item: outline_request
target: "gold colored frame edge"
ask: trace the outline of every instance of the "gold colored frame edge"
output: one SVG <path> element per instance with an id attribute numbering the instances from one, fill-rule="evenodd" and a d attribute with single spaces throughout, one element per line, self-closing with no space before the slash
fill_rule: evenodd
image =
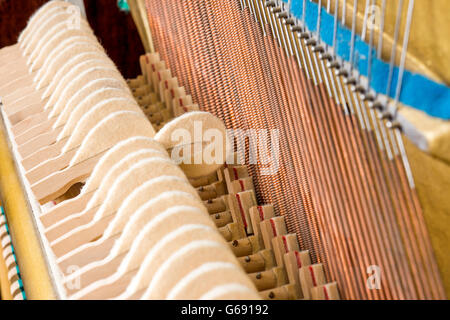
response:
<path id="1" fill-rule="evenodd" d="M 53 277 L 51 271 L 33 214 L 23 183 L 21 180 L 8 138 L 8 134 L 4 120 L 3 113 L 0 114 L 0 197 L 7 217 L 10 233 L 16 254 L 17 261 L 22 278 L 27 299 L 34 300 L 53 300 L 58 298 L 58 295 Z"/>

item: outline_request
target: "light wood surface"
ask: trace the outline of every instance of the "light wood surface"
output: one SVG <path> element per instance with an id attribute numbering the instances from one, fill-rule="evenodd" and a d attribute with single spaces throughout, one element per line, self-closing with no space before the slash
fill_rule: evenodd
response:
<path id="1" fill-rule="evenodd" d="M 448 299 L 450 296 L 450 257 L 449 253 L 450 233 L 450 199 L 447 192 L 450 188 L 450 166 L 446 163 L 427 154 L 421 151 L 410 142 L 405 139 L 406 148 L 410 163 L 413 169 L 413 173 L 418 194 L 423 210 L 426 223 L 433 247 L 436 258 L 441 274 Z"/>
<path id="2" fill-rule="evenodd" d="M 13 158 L 8 145 L 2 118 L 0 121 L 0 183 L 1 197 L 5 210 L 8 214 L 8 220 L 12 239 L 16 253 L 23 281 L 26 294 L 28 299 L 55 299 L 56 297 L 42 247 L 40 236 L 34 224 L 31 212 L 24 194 L 21 183 L 18 177 Z"/>

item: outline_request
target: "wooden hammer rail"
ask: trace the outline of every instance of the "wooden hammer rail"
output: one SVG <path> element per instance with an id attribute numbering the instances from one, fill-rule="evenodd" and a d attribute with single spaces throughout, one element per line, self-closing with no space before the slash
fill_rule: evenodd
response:
<path id="1" fill-rule="evenodd" d="M 80 299 L 231 299 L 259 299 L 256 289 L 216 227 L 226 228 L 231 218 L 225 215 L 214 224 L 197 191 L 189 184 L 188 179 L 210 174 L 220 168 L 221 164 L 202 166 L 184 164 L 179 166 L 167 155 L 175 145 L 171 138 L 173 132 L 180 129 L 193 131 L 193 123 L 200 121 L 205 128 L 214 128 L 225 135 L 225 125 L 208 112 L 192 111 L 170 120 L 175 108 L 164 110 L 159 106 L 149 115 L 139 107 L 126 83 L 95 37 L 87 22 L 81 18 L 79 28 L 70 28 L 70 3 L 51 0 L 33 16 L 16 45 L 0 50 L 1 71 L 6 76 L 0 80 L 1 110 L 6 132 L 5 149 L 11 151 L 12 156 L 2 161 L 6 176 L 16 172 L 12 166 L 16 165 L 18 180 L 0 189 L 23 187 L 27 194 L 23 202 L 18 193 L 3 199 L 13 231 L 12 236 L 16 248 L 28 298 L 50 298 L 36 293 L 47 289 L 46 274 L 55 298 Z M 169 74 L 158 74 L 163 82 L 159 92 L 171 89 Z M 24 203 L 20 211 L 16 216 L 12 206 Z M 148 118 L 163 125 L 155 130 Z M 214 277 L 211 269 L 221 271 L 221 278 Z M 200 139 L 192 143 L 201 145 L 205 142 Z M 209 193 L 219 190 L 205 187 Z M 203 285 L 191 281 L 192 276 Z M 29 268 L 35 268 L 31 278 Z"/>

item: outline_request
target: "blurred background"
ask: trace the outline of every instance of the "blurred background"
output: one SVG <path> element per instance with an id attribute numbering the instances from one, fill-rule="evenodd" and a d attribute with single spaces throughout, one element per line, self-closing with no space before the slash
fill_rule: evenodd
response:
<path id="1" fill-rule="evenodd" d="M 116 0 L 84 0 L 87 18 L 96 35 L 112 60 L 114 61 L 125 78 L 132 78 L 137 76 L 140 72 L 140 68 L 138 62 L 139 56 L 144 53 L 144 49 L 135 25 L 131 16 L 128 12 L 121 11 L 118 6 Z M 49 0 L 0 0 L 0 48 L 15 44 L 20 33 L 25 27 L 30 16 L 41 6 Z"/>

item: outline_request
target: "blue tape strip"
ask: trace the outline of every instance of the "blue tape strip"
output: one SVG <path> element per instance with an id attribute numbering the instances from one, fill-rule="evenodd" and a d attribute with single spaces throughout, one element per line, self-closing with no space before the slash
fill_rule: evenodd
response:
<path id="1" fill-rule="evenodd" d="M 422 75 L 405 70 L 403 81 L 403 87 L 399 102 L 423 111 L 432 116 L 441 118 L 446 120 L 450 119 L 450 88 L 443 84 L 437 83 Z M 376 55 L 373 55 L 372 77 L 371 86 L 376 92 L 386 94 L 387 81 L 389 73 L 389 64 L 376 58 Z M 351 30 L 339 23 L 337 37 L 337 54 L 344 60 L 349 61 L 350 57 L 350 52 Z M 355 47 L 357 68 L 362 75 L 367 76 L 368 57 L 369 45 L 362 40 L 360 36 L 356 36 Z M 323 41 L 329 45 L 333 44 L 334 17 L 322 9 L 321 17 L 322 18 L 320 35 Z M 316 31 L 317 24 L 318 4 L 313 2 L 307 1 L 306 12 L 306 24 L 310 31 Z M 297 18 L 302 19 L 303 4 L 303 0 L 292 0 L 292 12 Z M 389 96 L 394 99 L 399 69 L 396 67 L 393 74 L 393 78 Z M 289 0 L 282 0 L 287 3 Z"/>

